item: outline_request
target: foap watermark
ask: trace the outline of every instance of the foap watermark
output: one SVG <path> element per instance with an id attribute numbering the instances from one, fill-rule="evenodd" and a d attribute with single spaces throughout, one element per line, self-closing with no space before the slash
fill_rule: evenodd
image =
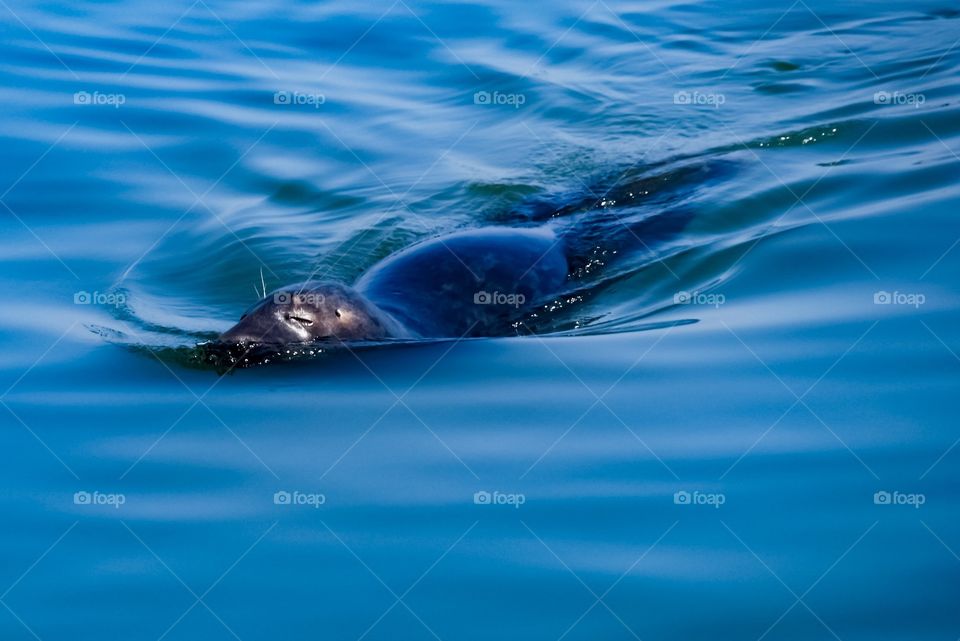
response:
<path id="1" fill-rule="evenodd" d="M 73 294 L 73 298 L 74 304 L 81 305 L 102 305 L 113 306 L 118 308 L 122 306 L 126 303 L 126 296 L 122 293 L 118 292 L 114 293 L 104 293 L 96 291 L 92 292 L 81 290 Z"/>
<path id="2" fill-rule="evenodd" d="M 714 306 L 716 308 L 724 304 L 726 300 L 724 295 L 720 293 L 709 293 L 697 291 L 690 292 L 688 291 L 679 291 L 674 294 L 673 299 L 675 304 L 704 305 Z"/>
<path id="3" fill-rule="evenodd" d="M 691 491 L 681 490 L 673 493 L 673 502 L 677 505 L 702 505 L 711 506 L 717 509 L 727 501 L 724 493 L 710 493 L 697 490 Z"/>
<path id="4" fill-rule="evenodd" d="M 326 98 L 324 94 L 317 92 L 306 92 L 281 90 L 274 93 L 273 98 L 273 104 L 287 106 L 311 106 L 317 109 L 326 102 Z"/>
<path id="5" fill-rule="evenodd" d="M 480 305 L 508 305 L 518 308 L 524 304 L 526 299 L 525 295 L 521 293 L 504 293 L 496 291 L 492 292 L 482 290 L 474 293 L 473 298 L 474 303 Z"/>
<path id="6" fill-rule="evenodd" d="M 890 492 L 888 491 L 879 491 L 873 494 L 873 501 L 875 505 L 905 505 L 913 507 L 918 510 L 926 501 L 925 495 L 921 493 L 904 493 L 897 491 Z"/>
<path id="7" fill-rule="evenodd" d="M 526 498 L 524 494 L 520 493 L 506 493 L 498 491 L 492 491 L 481 490 L 473 493 L 473 502 L 477 505 L 509 505 L 518 508 L 526 502 Z"/>
<path id="8" fill-rule="evenodd" d="M 883 290 L 873 293 L 873 301 L 875 305 L 908 305 L 917 308 L 926 303 L 926 298 L 924 294 L 920 293 L 912 293 L 896 291 L 891 292 Z"/>
<path id="9" fill-rule="evenodd" d="M 919 93 L 908 93 L 897 91 L 890 92 L 886 91 L 878 91 L 874 93 L 873 100 L 876 105 L 911 105 L 915 108 L 918 108 L 924 104 L 926 100 L 925 94 Z"/>
<path id="10" fill-rule="evenodd" d="M 307 492 L 279 490 L 273 494 L 273 501 L 275 505 L 292 506 L 307 506 L 317 508 L 326 503 L 326 496 L 321 493 L 307 493 Z"/>
<path id="11" fill-rule="evenodd" d="M 88 491 L 78 491 L 73 494 L 73 502 L 75 505 L 90 506 L 110 506 L 117 509 L 126 502 L 126 498 L 124 494 L 120 493 L 104 493 L 97 491 L 90 492 Z"/>
<path id="12" fill-rule="evenodd" d="M 673 94 L 673 103 L 677 105 L 708 106 L 718 108 L 726 102 L 726 98 L 724 94 L 716 92 L 686 91 L 679 91 Z"/>
<path id="13" fill-rule="evenodd" d="M 526 100 L 525 94 L 521 93 L 505 93 L 497 91 L 478 91 L 473 94 L 473 102 L 477 105 L 483 105 L 512 106 L 516 109 L 525 104 Z"/>
<path id="14" fill-rule="evenodd" d="M 310 292 L 276 292 L 273 296 L 274 303 L 282 305 L 295 304 L 317 306 L 323 304 L 325 298 L 322 294 Z"/>
<path id="15" fill-rule="evenodd" d="M 125 94 L 119 93 L 105 93 L 97 91 L 90 92 L 86 91 L 78 91 L 73 94 L 73 102 L 75 105 L 90 106 L 110 106 L 117 108 L 126 103 L 126 98 Z"/>

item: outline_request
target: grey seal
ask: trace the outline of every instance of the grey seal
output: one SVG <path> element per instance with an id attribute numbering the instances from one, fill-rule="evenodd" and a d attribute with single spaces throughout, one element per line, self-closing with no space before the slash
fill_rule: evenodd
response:
<path id="1" fill-rule="evenodd" d="M 569 271 L 562 241 L 553 230 L 493 227 L 450 234 L 421 242 L 386 258 L 366 272 L 352 287 L 339 283 L 314 281 L 286 286 L 273 291 L 248 310 L 233 327 L 222 333 L 216 342 L 222 345 L 281 345 L 314 343 L 329 344 L 399 340 L 440 339 L 514 334 L 514 323 L 562 289 Z"/>
<path id="2" fill-rule="evenodd" d="M 515 335 L 522 329 L 533 333 L 538 321 L 547 321 L 559 310 L 578 304 L 605 282 L 613 282 L 621 272 L 607 269 L 607 262 L 627 256 L 632 263 L 657 260 L 665 248 L 677 243 L 696 210 L 688 204 L 688 187 L 722 179 L 733 166 L 719 162 L 675 166 L 666 172 L 657 167 L 619 173 L 607 188 L 587 190 L 591 193 L 528 202 L 509 215 L 514 225 L 497 224 L 426 239 L 381 260 L 351 285 L 313 280 L 276 289 L 246 311 L 236 324 L 204 347 L 203 361 L 217 366 L 242 367 L 313 354 L 342 346 L 361 347 L 398 342 L 412 342 Z"/>

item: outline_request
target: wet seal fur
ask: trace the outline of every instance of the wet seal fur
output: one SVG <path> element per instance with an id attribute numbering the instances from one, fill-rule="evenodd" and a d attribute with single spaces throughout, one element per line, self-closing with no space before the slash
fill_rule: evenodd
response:
<path id="1" fill-rule="evenodd" d="M 562 290 L 570 271 L 563 242 L 552 229 L 494 227 L 460 232 L 423 241 L 390 256 L 368 270 L 352 287 L 337 283 L 315 281 L 287 286 L 270 293 L 243 314 L 238 322 L 207 347 L 208 363 L 241 367 L 269 362 L 271 354 L 278 356 L 304 350 L 310 353 L 337 346 L 397 341 L 514 335 L 516 322 Z"/>

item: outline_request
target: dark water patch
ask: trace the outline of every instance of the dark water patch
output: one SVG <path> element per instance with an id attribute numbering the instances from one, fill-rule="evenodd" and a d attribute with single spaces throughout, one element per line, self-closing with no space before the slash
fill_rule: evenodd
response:
<path id="1" fill-rule="evenodd" d="M 766 66 L 775 71 L 783 73 L 797 71 L 803 68 L 801 65 L 793 62 L 781 60 L 767 62 L 765 66 Z"/>
<path id="2" fill-rule="evenodd" d="M 932 18 L 945 19 L 953 19 L 960 18 L 960 10 L 952 7 L 944 7 L 929 11 L 927 15 Z"/>
<path id="3" fill-rule="evenodd" d="M 321 189 L 305 180 L 291 180 L 289 181 L 277 181 L 273 186 L 272 192 L 269 197 L 273 201 L 282 205 L 306 207 L 319 211 L 327 211 L 359 206 L 364 202 L 362 198 Z M 266 193 L 271 191 L 265 182 L 263 186 Z"/>
<path id="4" fill-rule="evenodd" d="M 784 83 L 763 83 L 754 85 L 754 90 L 759 93 L 764 94 L 777 95 L 799 93 L 812 90 L 816 88 L 813 83 L 801 83 L 797 82 L 791 83 Z"/>

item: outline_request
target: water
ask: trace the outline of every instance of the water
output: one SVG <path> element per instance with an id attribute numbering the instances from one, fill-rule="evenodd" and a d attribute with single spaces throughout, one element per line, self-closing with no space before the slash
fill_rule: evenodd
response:
<path id="1" fill-rule="evenodd" d="M 0 636 L 5 639 L 810 639 L 953 639 L 959 635 L 960 523 L 957 519 L 958 225 L 960 12 L 947 2 L 619 3 L 484 4 L 201 2 L 191 3 L 5 3 L 3 13 L 2 317 L 2 520 Z M 665 197 L 599 211 L 638 220 L 671 208 L 694 213 L 679 238 L 608 262 L 589 285 L 591 295 L 539 335 L 376 350 L 218 376 L 171 351 L 226 328 L 255 298 L 262 274 L 268 289 L 318 273 L 349 282 L 386 255 L 430 235 L 491 224 L 530 224 L 535 203 L 571 202 L 622 176 L 667 177 Z M 723 166 L 717 175 L 683 179 L 685 167 Z"/>

